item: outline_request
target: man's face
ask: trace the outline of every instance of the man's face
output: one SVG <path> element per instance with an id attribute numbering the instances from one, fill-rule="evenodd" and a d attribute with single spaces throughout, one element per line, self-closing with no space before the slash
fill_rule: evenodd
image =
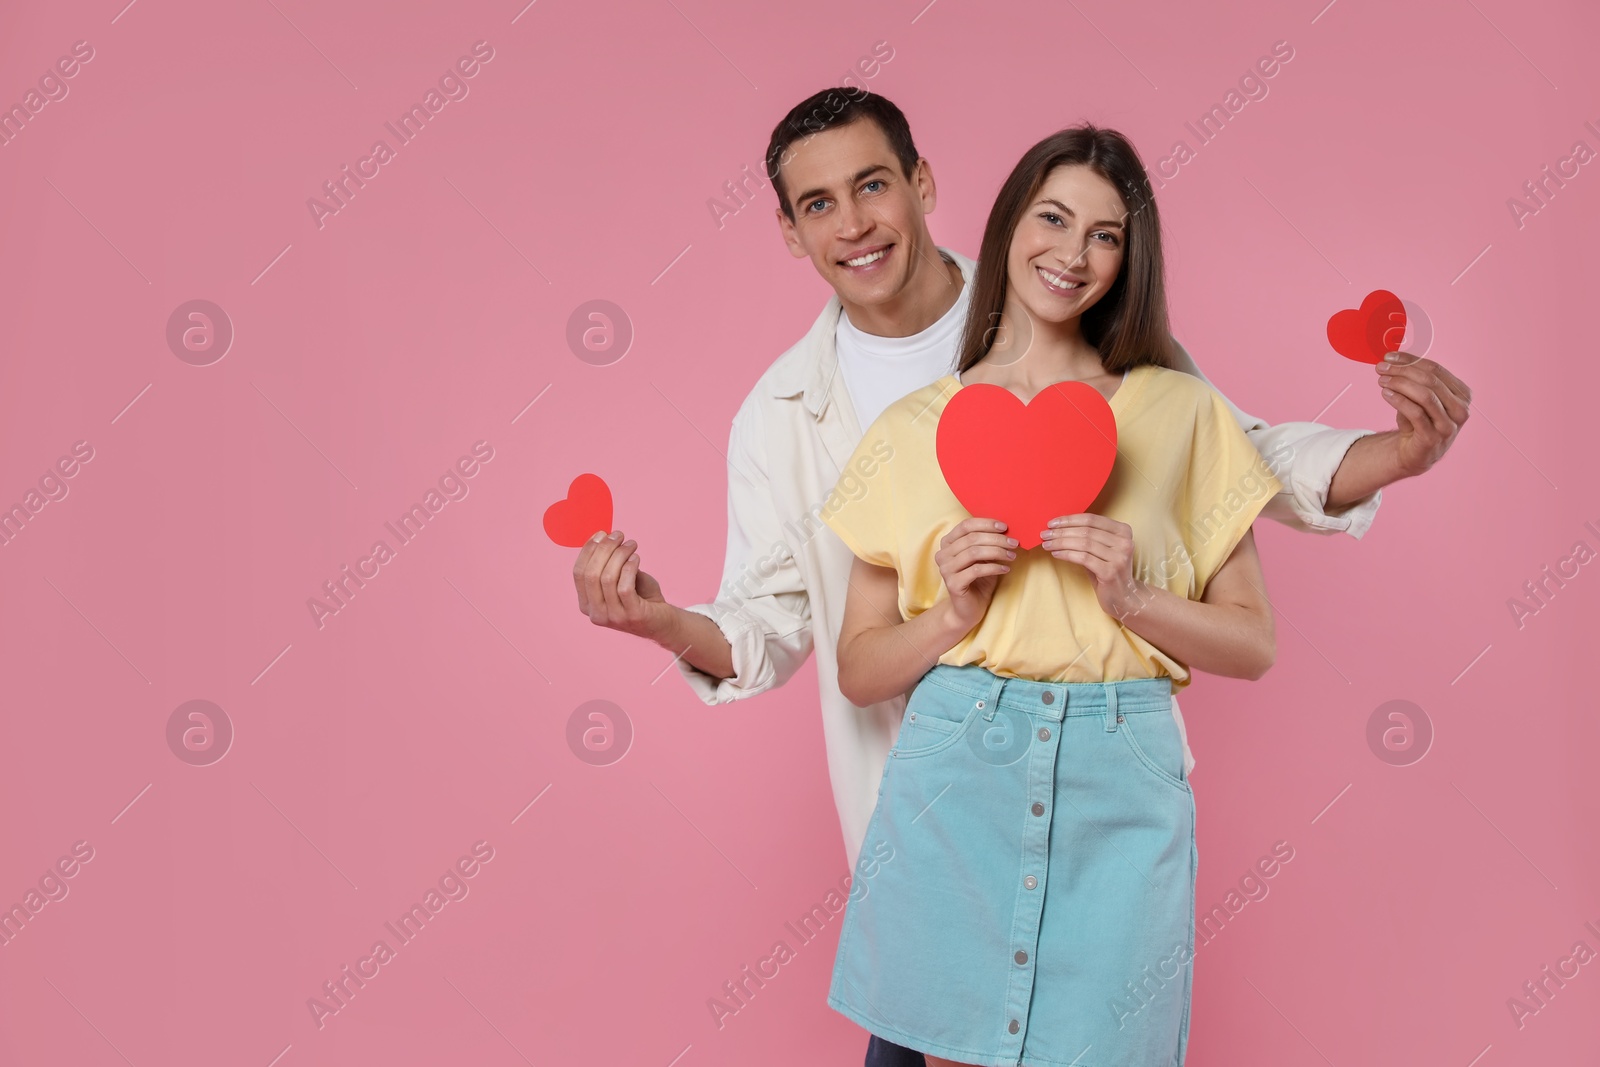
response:
<path id="1" fill-rule="evenodd" d="M 792 222 L 780 209 L 776 214 L 786 243 L 794 257 L 810 257 L 818 273 L 847 304 L 869 306 L 891 301 L 904 290 L 921 256 L 926 266 L 940 263 L 923 217 L 934 209 L 936 196 L 931 170 L 921 159 L 910 177 L 906 176 L 879 125 L 867 118 L 795 141 L 780 169 L 795 217 Z"/>

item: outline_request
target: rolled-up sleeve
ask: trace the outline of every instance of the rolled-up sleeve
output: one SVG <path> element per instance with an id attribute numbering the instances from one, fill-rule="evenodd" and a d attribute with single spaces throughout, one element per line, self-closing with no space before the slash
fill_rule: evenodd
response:
<path id="1" fill-rule="evenodd" d="M 724 634 L 731 648 L 734 676 L 720 679 L 699 670 L 680 657 L 675 664 L 694 692 L 708 705 L 748 698 L 785 683 L 812 652 L 811 611 L 803 575 L 783 532 L 767 473 L 765 435 L 759 397 L 753 394 L 737 412 L 728 439 L 728 535 L 721 588 L 715 601 L 685 608 L 710 618 Z"/>
<path id="2" fill-rule="evenodd" d="M 1381 490 L 1331 514 L 1327 509 L 1328 495 L 1334 476 L 1353 442 L 1375 431 L 1363 429 L 1334 429 L 1315 422 L 1291 422 L 1272 425 L 1241 410 L 1223 394 L 1233 415 L 1284 488 L 1263 509 L 1261 514 L 1291 528 L 1326 534 L 1344 532 L 1359 539 L 1372 524 L 1381 501 Z M 1174 367 L 1208 381 L 1183 346 L 1173 339 Z"/>
<path id="3" fill-rule="evenodd" d="M 1381 501 L 1381 490 L 1333 514 L 1325 509 L 1332 480 L 1352 443 L 1374 431 L 1359 429 L 1334 429 L 1316 423 L 1294 422 L 1268 425 L 1235 409 L 1242 427 L 1285 488 L 1262 510 L 1264 515 L 1291 527 L 1321 533 L 1345 532 L 1359 539 L 1372 524 Z"/>

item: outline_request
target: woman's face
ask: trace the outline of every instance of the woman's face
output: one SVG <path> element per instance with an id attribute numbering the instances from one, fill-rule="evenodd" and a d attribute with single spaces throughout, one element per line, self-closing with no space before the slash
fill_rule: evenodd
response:
<path id="1" fill-rule="evenodd" d="M 1025 206 L 1013 236 L 1008 257 L 1008 305 L 1018 301 L 1035 322 L 1060 323 L 1075 319 L 1101 299 L 1114 283 L 1122 267 L 1125 253 L 1127 209 L 1121 196 L 1110 182 L 1083 164 L 1057 167 L 1049 174 L 1031 203 Z"/>

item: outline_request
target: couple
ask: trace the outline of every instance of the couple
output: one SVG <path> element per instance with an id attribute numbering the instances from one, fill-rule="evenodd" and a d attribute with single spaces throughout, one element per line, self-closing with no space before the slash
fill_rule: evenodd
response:
<path id="1" fill-rule="evenodd" d="M 1258 511 L 1305 530 L 1365 532 L 1383 485 L 1425 471 L 1446 452 L 1467 415 L 1468 388 L 1437 364 L 1397 353 L 1376 368 L 1398 428 L 1381 434 L 1301 423 L 1272 427 L 1241 413 L 1211 387 L 1168 331 L 1158 211 L 1139 156 L 1120 134 L 1088 125 L 1062 131 L 1033 146 L 1007 177 L 988 219 L 977 264 L 933 244 L 924 217 L 936 207 L 933 176 L 897 106 L 865 90 L 832 90 L 802 101 L 774 130 L 767 154 L 783 237 L 836 291 L 810 332 L 767 370 L 735 416 L 729 446 L 729 534 L 722 592 L 713 604 L 671 606 L 621 530 L 590 539 L 573 568 L 580 607 L 593 623 L 650 638 L 675 654 L 680 671 L 707 704 L 745 698 L 782 684 L 816 651 L 829 767 L 853 878 L 828 1004 L 870 1030 L 867 1065 L 1181 1065 L 1187 1043 L 1196 865 L 1190 755 L 1172 691 L 1192 670 L 1259 678 L 1275 657 L 1272 617 L 1250 528 Z M 946 487 L 934 453 L 943 405 L 967 384 L 1000 385 L 1025 402 L 1059 382 L 1082 382 L 1103 394 L 1117 417 L 1118 453 L 1111 477 L 1087 514 L 1058 516 L 1042 531 L 1009 531 L 992 516 L 969 516 Z M 1020 551 L 1017 534 L 1043 542 Z"/>

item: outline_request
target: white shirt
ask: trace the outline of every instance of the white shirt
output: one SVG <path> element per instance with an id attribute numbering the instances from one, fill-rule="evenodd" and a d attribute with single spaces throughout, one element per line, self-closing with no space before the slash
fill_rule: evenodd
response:
<path id="1" fill-rule="evenodd" d="M 838 363 L 860 427 L 869 427 L 892 402 L 952 372 L 970 301 L 971 285 L 963 284 L 956 302 L 940 318 L 920 332 L 906 337 L 885 337 L 863 332 L 850 319 L 847 312 L 840 314 L 835 334 Z"/>
<path id="2" fill-rule="evenodd" d="M 836 339 L 842 304 L 834 294 L 806 335 L 768 368 L 734 415 L 728 444 L 728 536 L 722 585 L 716 601 L 687 608 L 714 620 L 731 644 L 734 676 L 718 680 L 678 658 L 677 669 L 705 704 L 719 704 L 750 697 L 784 684 L 815 651 L 825 750 L 849 865 L 854 868 L 876 800 L 887 755 L 900 726 L 906 694 L 859 709 L 839 693 L 836 653 L 853 554 L 818 516 L 864 431 L 839 368 Z M 1381 492 L 1333 517 L 1324 511 L 1327 489 L 1349 445 L 1371 430 L 1333 430 L 1314 423 L 1268 424 L 1233 408 L 1237 419 L 1285 486 L 1262 513 L 1295 528 L 1326 533 L 1345 531 L 1359 538 L 1372 523 Z M 975 263 L 959 254 L 945 252 L 958 265 L 970 289 Z M 1201 376 L 1186 352 L 1177 345 L 1177 369 Z"/>

